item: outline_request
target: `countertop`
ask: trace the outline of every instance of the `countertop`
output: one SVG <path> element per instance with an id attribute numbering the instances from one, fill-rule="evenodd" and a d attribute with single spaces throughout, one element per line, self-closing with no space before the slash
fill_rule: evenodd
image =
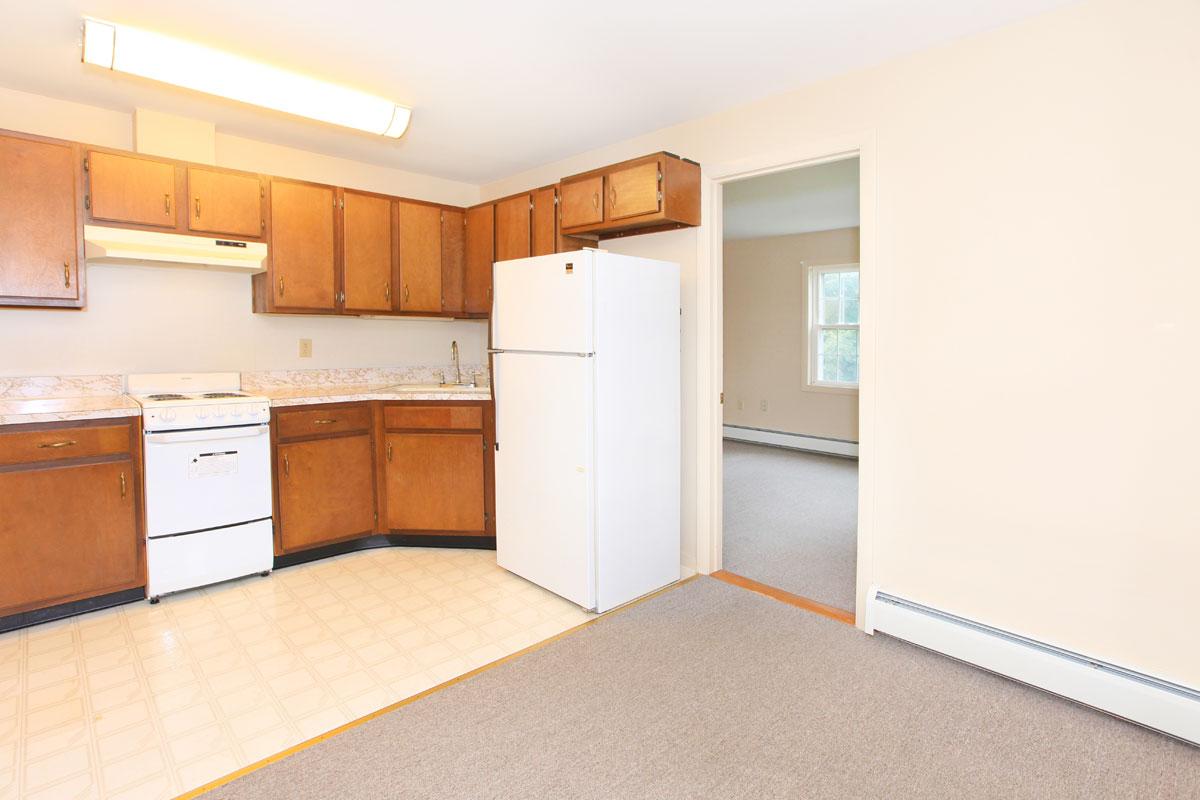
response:
<path id="1" fill-rule="evenodd" d="M 106 395 L 56 398 L 0 399 L 0 425 L 140 416 L 141 412 L 140 406 L 128 395 Z"/>
<path id="2" fill-rule="evenodd" d="M 445 387 L 421 384 L 417 385 L 405 384 L 383 385 L 358 384 L 255 389 L 255 393 L 269 398 L 272 407 L 280 407 L 326 403 L 380 400 L 438 400 L 477 401 L 490 399 L 490 387 Z"/>
<path id="3" fill-rule="evenodd" d="M 263 389 L 254 389 L 254 393 L 269 398 L 272 408 L 325 403 L 382 400 L 428 400 L 477 401 L 490 399 L 490 386 L 445 388 L 434 385 L 391 385 L 347 384 Z M 50 397 L 12 399 L 0 398 L 0 426 L 26 423 L 81 420 L 140 416 L 140 405 L 127 394 L 54 398 Z"/>

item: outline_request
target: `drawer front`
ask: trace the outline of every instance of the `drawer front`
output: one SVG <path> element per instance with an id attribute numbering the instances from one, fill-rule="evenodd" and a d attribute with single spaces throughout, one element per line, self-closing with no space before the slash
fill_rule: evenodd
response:
<path id="1" fill-rule="evenodd" d="M 385 408 L 384 414 L 385 426 L 390 429 L 440 429 L 483 430 L 483 409 L 478 406 L 390 406 Z"/>
<path id="2" fill-rule="evenodd" d="M 130 424 L 118 424 L 92 427 L 67 427 L 38 431 L 25 431 L 9 433 L 0 433 L 0 466 L 88 457 L 129 454 L 132 449 Z"/>
<path id="3" fill-rule="evenodd" d="M 363 405 L 298 411 L 277 411 L 277 430 L 279 438 L 289 438 L 368 430 L 372 427 L 372 417 L 370 408 L 367 404 Z"/>

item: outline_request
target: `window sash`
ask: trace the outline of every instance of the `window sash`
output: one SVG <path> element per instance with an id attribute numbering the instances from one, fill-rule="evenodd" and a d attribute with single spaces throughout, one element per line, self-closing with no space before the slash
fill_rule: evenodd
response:
<path id="1" fill-rule="evenodd" d="M 843 389 L 858 389 L 859 381 L 839 381 L 820 378 L 820 345 L 824 331 L 860 331 L 861 323 L 821 323 L 821 305 L 824 299 L 822 288 L 823 279 L 825 275 L 860 271 L 858 263 L 845 265 L 813 266 L 809 268 L 808 293 L 808 326 L 809 338 L 807 379 L 810 386 Z M 839 292 L 838 302 L 839 318 L 844 312 L 843 306 L 844 299 Z M 855 357 L 861 364 L 861 334 L 859 340 L 859 352 Z"/>

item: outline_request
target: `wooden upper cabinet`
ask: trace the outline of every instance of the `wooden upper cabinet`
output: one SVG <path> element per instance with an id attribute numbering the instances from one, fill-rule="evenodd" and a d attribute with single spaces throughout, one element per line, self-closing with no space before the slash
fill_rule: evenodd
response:
<path id="1" fill-rule="evenodd" d="M 605 236 L 695 226 L 700 224 L 700 167 L 696 164 L 665 152 L 654 154 L 567 178 L 562 180 L 560 232 L 567 235 L 589 233 Z"/>
<path id="2" fill-rule="evenodd" d="M 556 186 L 548 186 L 531 192 L 532 206 L 532 218 L 531 255 L 538 256 L 557 252 L 558 229 L 557 218 L 558 194 Z"/>
<path id="3" fill-rule="evenodd" d="M 126 155 L 92 150 L 87 155 L 90 207 L 90 218 L 98 222 L 114 222 L 135 225 L 169 228 L 177 228 L 177 182 L 175 163 L 140 156 Z"/>
<path id="4" fill-rule="evenodd" d="M 464 284 L 464 309 L 467 313 L 482 314 L 490 313 L 492 298 L 492 277 L 494 245 L 494 208 L 491 203 L 466 209 L 465 267 Z"/>
<path id="5" fill-rule="evenodd" d="M 479 534 L 486 530 L 485 507 L 485 448 L 482 433 L 387 433 L 385 441 L 385 458 L 387 527 L 396 530 Z"/>
<path id="6" fill-rule="evenodd" d="M 399 252 L 401 287 L 400 311 L 441 313 L 442 308 L 442 257 L 441 252 L 442 220 L 440 207 L 400 200 L 399 205 Z"/>
<path id="7" fill-rule="evenodd" d="M 604 180 L 603 175 L 590 175 L 579 179 L 563 181 L 561 185 L 561 225 L 563 230 L 594 225 L 603 222 L 603 196 Z"/>
<path id="8" fill-rule="evenodd" d="M 188 188 L 187 225 L 189 232 L 219 234 L 238 237 L 259 238 L 265 233 L 264 199 L 266 187 L 258 176 L 190 165 L 187 170 Z"/>
<path id="9" fill-rule="evenodd" d="M 346 311 L 365 312 L 384 312 L 396 310 L 398 297 L 395 288 L 395 203 L 391 198 L 343 189 L 343 267 L 344 307 Z"/>
<path id="10" fill-rule="evenodd" d="M 661 176 L 658 162 L 652 161 L 614 170 L 607 174 L 606 218 L 610 220 L 620 220 L 630 217 L 657 213 L 661 209 L 662 197 L 659 187 Z"/>
<path id="11" fill-rule="evenodd" d="M 80 181 L 76 145 L 66 143 L 0 135 L 0 305 L 18 305 L 82 307 L 84 299 L 81 283 L 81 226 L 79 216 Z"/>
<path id="12" fill-rule="evenodd" d="M 465 213 L 459 210 L 443 209 L 442 214 L 442 238 L 441 242 L 442 268 L 442 310 L 447 313 L 462 313 L 464 308 L 465 234 Z"/>
<path id="13" fill-rule="evenodd" d="M 527 193 L 495 202 L 495 262 L 529 257 L 531 253 L 531 196 Z"/>
<path id="14" fill-rule="evenodd" d="M 333 187 L 279 179 L 271 181 L 271 214 L 270 269 L 272 309 L 335 311 L 337 287 L 335 240 L 335 211 L 336 193 Z"/>

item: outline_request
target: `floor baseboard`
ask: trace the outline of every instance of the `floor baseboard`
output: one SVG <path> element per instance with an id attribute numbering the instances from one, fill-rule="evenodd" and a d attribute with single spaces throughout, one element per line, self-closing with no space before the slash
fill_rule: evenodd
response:
<path id="1" fill-rule="evenodd" d="M 1200 691 L 987 626 L 873 590 L 868 598 L 867 631 L 887 634 L 1075 701 L 1194 744 L 1200 744 Z"/>
<path id="2" fill-rule="evenodd" d="M 855 442 L 733 425 L 723 425 L 723 437 L 732 440 L 761 444 L 785 448 L 854 458 L 858 457 L 859 444 Z"/>

